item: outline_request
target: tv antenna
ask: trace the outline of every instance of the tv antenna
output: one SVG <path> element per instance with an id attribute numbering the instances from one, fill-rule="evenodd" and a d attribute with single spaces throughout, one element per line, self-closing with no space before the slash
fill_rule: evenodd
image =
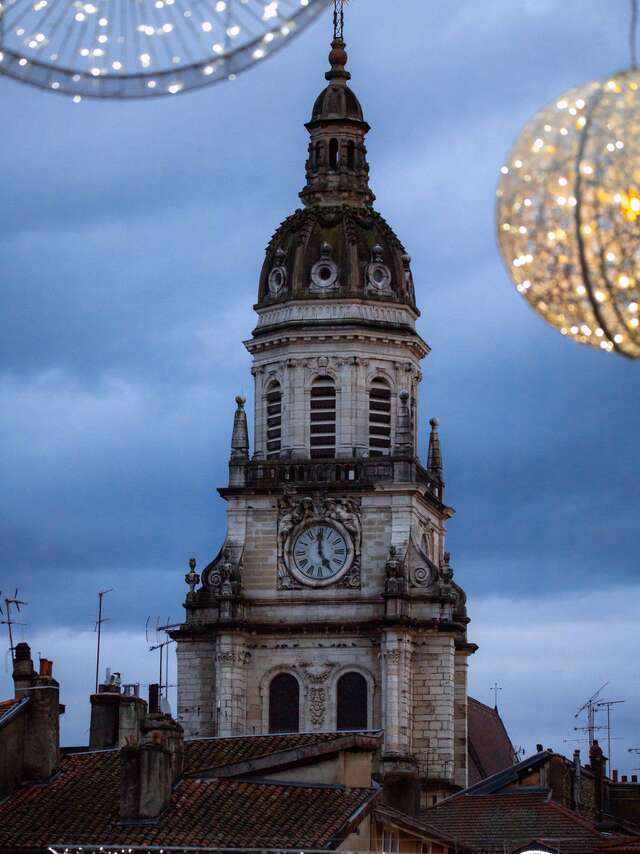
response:
<path id="1" fill-rule="evenodd" d="M 0 623 L 7 626 L 9 638 L 9 651 L 11 655 L 12 664 L 15 664 L 15 647 L 13 637 L 13 626 L 18 625 L 25 625 L 25 623 L 19 622 L 14 619 L 12 613 L 12 608 L 19 614 L 22 606 L 26 606 L 28 603 L 18 598 L 18 588 L 16 588 L 13 597 L 9 596 L 4 598 L 5 608 L 5 612 L 0 605 L 0 613 L 4 618 Z"/>
<path id="2" fill-rule="evenodd" d="M 607 680 L 578 710 L 574 717 L 577 718 L 584 712 L 586 712 L 587 720 L 586 726 L 580 727 L 573 727 L 575 731 L 585 732 L 588 739 L 589 749 L 595 741 L 595 732 L 605 730 L 607 739 L 609 768 L 611 765 L 611 747 L 612 737 L 611 710 L 613 706 L 624 703 L 624 700 L 609 701 L 601 698 L 602 691 L 610 684 Z M 596 714 L 606 710 L 607 720 L 606 725 L 596 725 Z"/>
<path id="3" fill-rule="evenodd" d="M 95 682 L 95 693 L 98 694 L 99 680 L 100 655 L 101 647 L 101 638 L 102 624 L 109 619 L 102 616 L 103 610 L 103 597 L 114 590 L 112 588 L 97 592 L 99 600 L 98 613 L 94 629 L 97 633 L 96 665 Z"/>
<path id="4" fill-rule="evenodd" d="M 159 651 L 159 694 L 162 698 L 164 690 L 164 698 L 168 700 L 169 676 L 169 662 L 168 647 L 175 641 L 167 635 L 163 640 L 162 636 L 162 632 L 168 633 L 168 630 L 173 627 L 168 616 L 165 624 L 161 626 L 160 617 L 156 618 L 155 631 L 155 643 L 149 638 L 151 617 L 149 616 L 146 621 L 145 628 L 145 634 L 150 652 Z"/>

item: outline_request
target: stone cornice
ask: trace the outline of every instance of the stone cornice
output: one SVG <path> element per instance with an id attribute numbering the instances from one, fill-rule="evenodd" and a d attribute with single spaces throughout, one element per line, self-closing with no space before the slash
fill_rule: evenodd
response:
<path id="1" fill-rule="evenodd" d="M 404 334 L 399 330 L 393 330 L 387 327 L 378 331 L 365 322 L 362 329 L 358 329 L 358 322 L 348 321 L 346 326 L 336 325 L 314 327 L 307 323 L 298 328 L 294 326 L 273 327 L 267 332 L 262 332 L 252 339 L 244 342 L 246 349 L 253 354 L 301 342 L 307 344 L 329 340 L 333 342 L 365 342 L 375 345 L 388 345 L 411 349 L 419 359 L 425 358 L 430 352 L 430 348 L 418 334 L 409 330 Z"/>
<path id="2" fill-rule="evenodd" d="M 305 322 L 334 322 L 338 320 L 350 320 L 406 326 L 415 331 L 415 322 L 418 314 L 408 306 L 400 306 L 395 303 L 376 303 L 348 300 L 325 302 L 318 301 L 300 300 L 276 306 L 257 308 L 258 320 L 257 330 L 261 331 L 266 327 L 290 323 Z"/>

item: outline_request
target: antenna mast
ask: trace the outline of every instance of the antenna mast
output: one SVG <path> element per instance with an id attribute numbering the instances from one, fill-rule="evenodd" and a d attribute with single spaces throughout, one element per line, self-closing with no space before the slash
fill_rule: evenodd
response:
<path id="1" fill-rule="evenodd" d="M 99 601 L 98 616 L 95 625 L 94 631 L 97 631 L 96 669 L 95 678 L 95 693 L 98 694 L 99 680 L 100 653 L 101 645 L 101 632 L 102 624 L 108 620 L 108 618 L 102 618 L 103 600 L 104 596 L 114 590 L 111 588 L 106 590 L 98 592 Z"/>
<path id="2" fill-rule="evenodd" d="M 7 617 L 0 621 L 0 624 L 6 625 L 8 629 L 9 641 L 9 649 L 12 660 L 12 664 L 15 664 L 15 647 L 13 637 L 13 625 L 25 625 L 17 622 L 12 616 L 11 609 L 15 608 L 16 612 L 20 613 L 21 606 L 25 606 L 29 603 L 18 598 L 18 589 L 16 589 L 13 597 L 6 596 L 4 600 L 5 604 L 6 616 L 0 605 L 0 615 Z"/>

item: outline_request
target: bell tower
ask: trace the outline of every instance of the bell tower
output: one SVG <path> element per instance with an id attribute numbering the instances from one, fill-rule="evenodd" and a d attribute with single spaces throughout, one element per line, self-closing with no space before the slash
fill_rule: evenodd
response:
<path id="1" fill-rule="evenodd" d="M 227 487 L 218 490 L 228 506 L 228 532 L 217 556 L 198 573 L 193 565 L 187 575 L 186 620 L 174 633 L 178 658 L 178 714 L 188 736 L 225 736 L 297 731 L 384 730 L 384 749 L 379 770 L 389 802 L 409 812 L 467 784 L 467 658 L 476 648 L 467 641 L 466 596 L 456 583 L 445 543 L 446 523 L 453 513 L 446 500 L 438 421 L 431 419 L 428 461 L 423 465 L 417 452 L 421 363 L 430 350 L 416 330 L 417 310 L 410 258 L 394 231 L 373 207 L 365 138 L 370 128 L 352 88 L 338 11 L 326 86 L 316 100 L 307 127 L 310 139 L 302 206 L 281 224 L 269 243 L 259 280 L 256 327 L 246 345 L 251 355 L 255 390 L 253 444 L 251 450 L 244 398 L 236 398 Z"/>

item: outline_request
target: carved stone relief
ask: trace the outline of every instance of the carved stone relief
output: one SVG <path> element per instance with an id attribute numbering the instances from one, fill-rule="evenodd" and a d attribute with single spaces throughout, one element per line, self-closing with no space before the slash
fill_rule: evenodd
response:
<path id="1" fill-rule="evenodd" d="M 308 686 L 307 691 L 309 715 L 312 726 L 319 727 L 324 724 L 326 715 L 328 695 L 327 690 L 327 682 L 336 664 L 330 664 L 325 667 L 314 667 L 307 665 L 301 665 L 304 669 L 304 676 Z"/>

